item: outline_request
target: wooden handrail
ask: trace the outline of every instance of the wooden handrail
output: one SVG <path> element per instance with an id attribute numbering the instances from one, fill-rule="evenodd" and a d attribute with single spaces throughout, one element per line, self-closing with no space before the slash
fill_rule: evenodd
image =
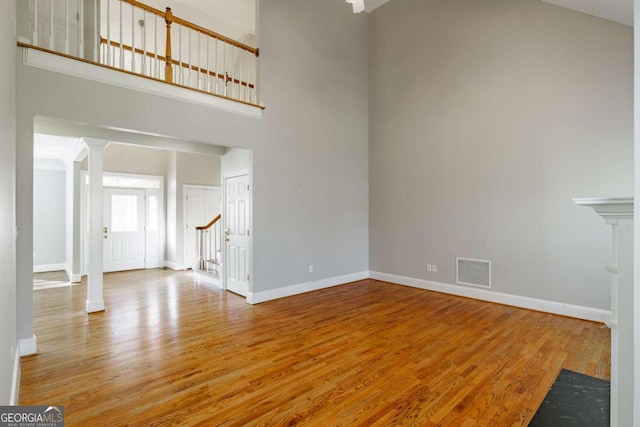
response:
<path id="1" fill-rule="evenodd" d="M 172 22 L 209 36 L 247 51 L 253 53 L 256 57 L 259 56 L 259 49 L 245 44 L 207 29 L 198 25 L 175 16 L 171 16 Z M 143 9 L 151 13 L 153 13 L 166 19 L 166 12 L 157 9 L 135 0 L 120 0 L 124 2 Z M 170 8 L 168 8 L 170 12 Z"/>
<path id="2" fill-rule="evenodd" d="M 210 228 L 217 222 L 221 219 L 221 214 L 219 214 L 219 215 L 206 225 L 204 226 L 199 226 L 195 227 L 197 231 L 198 230 L 205 230 Z"/>
<path id="3" fill-rule="evenodd" d="M 237 84 L 253 89 L 255 85 L 250 83 L 236 79 L 232 79 L 228 74 L 224 75 L 204 68 L 202 68 L 172 59 L 168 60 L 173 64 L 209 75 L 213 77 L 225 80 L 227 83 L 232 81 Z M 112 40 L 109 42 L 105 37 L 100 37 L 100 44 L 108 44 L 116 48 L 121 48 L 127 51 L 142 55 L 145 55 L 150 58 L 157 59 L 159 61 L 166 62 L 167 58 L 161 55 L 157 55 L 153 52 L 147 51 L 146 52 L 139 48 L 133 49 L 133 46 L 122 44 L 116 41 Z"/>

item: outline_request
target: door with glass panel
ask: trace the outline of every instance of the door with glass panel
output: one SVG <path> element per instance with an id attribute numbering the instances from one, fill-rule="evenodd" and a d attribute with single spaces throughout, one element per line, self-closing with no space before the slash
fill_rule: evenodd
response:
<path id="1" fill-rule="evenodd" d="M 104 188 L 104 219 L 103 240 L 104 272 L 108 272 L 139 269 L 145 269 L 145 190 L 110 188 Z"/>

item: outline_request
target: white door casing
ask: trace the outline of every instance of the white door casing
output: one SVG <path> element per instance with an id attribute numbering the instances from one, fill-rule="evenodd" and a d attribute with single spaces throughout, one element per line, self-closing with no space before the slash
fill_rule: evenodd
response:
<path id="1" fill-rule="evenodd" d="M 162 247 L 162 212 L 163 206 L 162 191 L 159 189 L 146 189 L 146 205 L 145 210 L 146 214 L 145 231 L 146 238 L 145 257 L 145 269 L 158 268 L 162 267 L 162 255 L 161 251 Z"/>
<path id="2" fill-rule="evenodd" d="M 146 193 L 145 218 L 146 222 L 143 228 L 145 232 L 145 266 L 140 268 L 158 268 L 162 267 L 164 255 L 166 234 L 165 229 L 164 183 L 161 176 L 116 173 L 104 172 L 104 191 L 111 189 L 120 189 L 126 191 L 128 189 L 144 191 Z M 86 275 L 88 270 L 88 206 L 88 176 L 87 171 L 81 171 L 81 208 L 80 217 L 81 275 Z M 107 207 L 103 206 L 104 218 L 107 219 Z M 114 186 L 113 182 L 107 183 L 108 180 L 113 181 L 118 180 L 119 186 Z"/>
<path id="3" fill-rule="evenodd" d="M 104 272 L 121 271 L 145 268 L 145 251 L 146 245 L 145 224 L 146 220 L 145 197 L 145 190 L 112 188 L 104 188 L 104 236 Z"/>
<path id="4" fill-rule="evenodd" d="M 225 289 L 245 297 L 249 294 L 251 263 L 250 251 L 251 243 L 250 231 L 251 225 L 251 204 L 250 181 L 248 171 L 239 171 L 235 173 L 228 173 L 223 176 L 225 209 L 223 213 L 225 242 L 225 254 L 223 258 L 224 267 Z"/>
<path id="5" fill-rule="evenodd" d="M 217 186 L 207 186 L 185 185 L 183 193 L 184 195 L 184 220 L 185 224 L 184 243 L 184 260 L 185 268 L 190 268 L 195 269 L 197 265 L 198 255 L 198 236 L 195 227 L 205 225 L 221 213 L 221 188 Z"/>

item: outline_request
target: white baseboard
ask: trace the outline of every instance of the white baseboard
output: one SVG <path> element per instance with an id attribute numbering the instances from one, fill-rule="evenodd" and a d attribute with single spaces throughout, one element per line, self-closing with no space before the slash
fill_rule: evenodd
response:
<path id="1" fill-rule="evenodd" d="M 104 300 L 100 299 L 102 300 L 97 300 L 91 301 L 87 300 L 86 303 L 86 312 L 89 313 L 93 313 L 98 312 L 105 311 L 105 307 Z"/>
<path id="2" fill-rule="evenodd" d="M 202 281 L 222 289 L 222 283 L 220 279 L 213 277 L 209 275 L 196 270 L 194 270 L 194 277 L 198 280 Z"/>
<path id="3" fill-rule="evenodd" d="M 34 265 L 33 268 L 33 272 L 36 273 L 48 272 L 59 271 L 67 271 L 67 267 L 65 263 L 60 263 L 58 264 Z"/>
<path id="4" fill-rule="evenodd" d="M 576 318 L 605 323 L 610 317 L 612 312 L 605 310 L 568 304 L 490 291 L 482 289 L 466 287 L 401 276 L 371 271 L 370 278 L 377 280 L 443 293 L 522 308 Z"/>
<path id="5" fill-rule="evenodd" d="M 271 290 L 254 293 L 247 294 L 247 302 L 251 304 L 256 304 L 268 301 L 300 294 L 345 284 L 369 278 L 369 271 L 361 272 L 328 278 L 315 281 L 298 284 Z"/>
<path id="6" fill-rule="evenodd" d="M 163 262 L 164 266 L 172 270 L 179 271 L 185 270 L 184 265 L 175 263 L 167 260 L 164 260 Z"/>
<path id="7" fill-rule="evenodd" d="M 13 360 L 12 378 L 11 391 L 9 405 L 16 406 L 19 402 L 20 375 L 20 365 L 21 361 L 19 349 L 19 344 L 17 344 L 14 349 Z"/>
<path id="8" fill-rule="evenodd" d="M 22 339 L 18 340 L 18 347 L 19 351 L 18 352 L 20 356 L 26 356 L 28 355 L 37 354 L 37 340 L 35 335 L 33 335 L 32 338 Z"/>
<path id="9" fill-rule="evenodd" d="M 71 283 L 78 283 L 82 281 L 82 275 L 80 274 L 73 274 L 68 266 L 69 265 L 65 265 L 65 272 L 68 278 Z"/>

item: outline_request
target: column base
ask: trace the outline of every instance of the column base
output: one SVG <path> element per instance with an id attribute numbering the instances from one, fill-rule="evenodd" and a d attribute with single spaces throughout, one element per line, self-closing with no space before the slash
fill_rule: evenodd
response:
<path id="1" fill-rule="evenodd" d="M 34 335 L 30 338 L 22 339 L 18 340 L 18 344 L 19 352 L 20 356 L 23 356 L 37 354 L 37 343 L 36 336 Z"/>
<path id="2" fill-rule="evenodd" d="M 86 311 L 87 313 L 91 313 L 105 311 L 105 309 L 104 300 L 97 300 L 91 301 L 87 300 L 86 303 Z"/>

